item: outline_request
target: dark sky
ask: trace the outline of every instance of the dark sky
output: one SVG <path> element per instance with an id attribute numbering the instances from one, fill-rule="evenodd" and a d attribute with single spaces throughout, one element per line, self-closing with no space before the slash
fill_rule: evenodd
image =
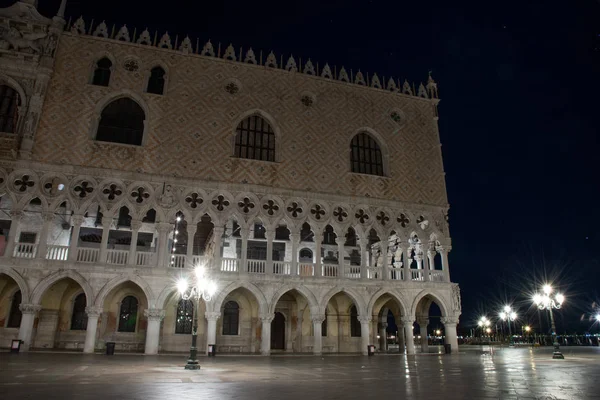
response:
<path id="1" fill-rule="evenodd" d="M 533 289 L 533 279 L 552 278 L 568 295 L 568 302 L 559 321 L 564 329 L 586 331 L 592 324 L 579 322 L 580 314 L 591 312 L 591 303 L 598 298 L 597 286 L 600 281 L 600 211 L 598 205 L 600 190 L 599 124 L 600 66 L 600 2 L 591 0 L 499 1 L 354 1 L 306 2 L 237 0 L 202 2 L 174 0 L 155 6 L 144 0 L 79 1 L 69 1 L 66 15 L 117 24 L 175 34 L 219 42 L 295 56 L 372 73 L 420 82 L 431 69 L 440 89 L 440 126 L 450 206 L 450 225 L 454 248 L 450 257 L 452 280 L 461 284 L 463 303 L 462 327 L 469 326 L 481 312 L 492 316 L 503 301 L 515 301 L 523 315 L 531 303 L 522 291 Z M 58 6 L 59 0 L 39 0 L 42 12 L 50 16 Z"/>

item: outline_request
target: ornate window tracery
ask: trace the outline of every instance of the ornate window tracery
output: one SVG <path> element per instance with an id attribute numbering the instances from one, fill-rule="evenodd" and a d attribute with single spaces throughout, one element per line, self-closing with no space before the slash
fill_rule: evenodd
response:
<path id="1" fill-rule="evenodd" d="M 241 121 L 236 130 L 234 155 L 239 158 L 243 158 L 266 161 L 275 161 L 275 135 L 273 129 L 265 119 L 258 115 L 253 115 Z"/>
<path id="2" fill-rule="evenodd" d="M 367 133 L 361 132 L 352 139 L 350 147 L 351 149 L 350 159 L 351 163 L 351 172 L 358 173 L 382 176 L 384 175 L 383 160 L 382 153 L 379 145 L 373 137 Z"/>
<path id="3" fill-rule="evenodd" d="M 138 307 L 138 300 L 133 296 L 126 296 L 122 301 L 120 307 L 118 329 L 119 332 L 135 332 L 136 328 Z"/>
<path id="4" fill-rule="evenodd" d="M 130 98 L 124 97 L 112 101 L 102 111 L 95 140 L 109 142 L 136 145 L 141 146 L 143 137 L 145 114 L 140 105 Z"/>
<path id="5" fill-rule="evenodd" d="M 177 310 L 176 323 L 175 334 L 191 334 L 193 326 L 193 318 L 194 308 L 192 300 L 185 300 L 181 299 L 178 303 Z"/>
<path id="6" fill-rule="evenodd" d="M 105 57 L 97 61 L 92 81 L 92 85 L 103 86 L 109 86 L 111 74 L 112 63 L 109 58 Z"/>
<path id="7" fill-rule="evenodd" d="M 238 335 L 239 321 L 239 304 L 233 301 L 228 301 L 225 305 L 223 315 L 223 328 L 222 335 Z"/>
<path id="8" fill-rule="evenodd" d="M 86 305 L 86 298 L 83 292 L 76 297 L 74 302 L 71 320 L 71 330 L 87 330 L 87 316 L 85 311 Z"/>
<path id="9" fill-rule="evenodd" d="M 158 66 L 151 69 L 149 80 L 148 78 L 147 92 L 149 93 L 161 95 L 164 93 L 165 79 L 166 72 L 162 67 Z"/>

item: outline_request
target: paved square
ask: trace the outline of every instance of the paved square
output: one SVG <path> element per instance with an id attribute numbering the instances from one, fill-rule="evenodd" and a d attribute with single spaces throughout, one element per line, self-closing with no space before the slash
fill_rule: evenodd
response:
<path id="1" fill-rule="evenodd" d="M 16 355 L 0 352 L 0 399 L 40 398 L 47 399 L 121 399 L 278 399 L 293 400 L 389 398 L 437 399 L 600 399 L 600 348 L 564 348 L 565 360 L 552 360 L 551 349 L 491 349 L 486 348 L 462 348 L 460 354 L 451 356 L 432 354 L 409 357 L 397 355 L 315 357 L 311 356 L 218 356 L 214 358 L 201 358 L 202 369 L 198 371 L 184 371 L 185 356 L 93 355 L 58 353 L 24 353 Z"/>

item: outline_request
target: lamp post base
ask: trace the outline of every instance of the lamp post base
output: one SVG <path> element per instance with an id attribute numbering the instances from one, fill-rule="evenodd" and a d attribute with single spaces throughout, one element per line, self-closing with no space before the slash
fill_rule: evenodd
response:
<path id="1" fill-rule="evenodd" d="M 198 360 L 195 360 L 189 359 L 185 367 L 186 370 L 197 370 L 201 369 L 201 366 L 199 364 Z"/>
<path id="2" fill-rule="evenodd" d="M 564 359 L 564 356 L 560 351 L 556 350 L 553 353 L 553 357 L 551 358 L 556 359 Z"/>

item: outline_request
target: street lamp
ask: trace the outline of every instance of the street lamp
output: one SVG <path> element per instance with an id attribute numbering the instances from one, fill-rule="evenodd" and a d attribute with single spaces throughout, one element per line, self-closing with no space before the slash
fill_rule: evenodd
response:
<path id="1" fill-rule="evenodd" d="M 481 329 L 482 331 L 482 335 L 487 332 L 488 334 L 492 331 L 491 330 L 489 327 L 491 324 L 490 320 L 489 320 L 484 316 L 483 318 L 482 316 L 478 322 L 478 325 Z"/>
<path id="2" fill-rule="evenodd" d="M 553 288 L 547 284 L 543 286 L 543 294 L 536 293 L 533 297 L 533 300 L 540 310 L 548 309 L 550 316 L 554 350 L 553 355 L 553 359 L 564 359 L 564 355 L 560 352 L 559 345 L 556 334 L 556 329 L 552 309 L 560 309 L 561 306 L 565 299 L 563 295 L 557 292 L 552 298 L 551 295 Z"/>
<path id="3" fill-rule="evenodd" d="M 511 330 L 511 321 L 515 321 L 517 319 L 517 315 L 516 312 L 514 312 L 510 306 L 506 305 L 503 310 L 503 311 L 499 313 L 501 319 L 508 322 L 509 338 L 509 343 L 512 347 L 513 343 L 513 340 Z"/>
<path id="4" fill-rule="evenodd" d="M 198 265 L 194 270 L 194 275 L 192 282 L 188 282 L 185 278 L 181 278 L 177 283 L 177 288 L 183 300 L 189 300 L 194 302 L 193 322 L 192 333 L 192 343 L 190 349 L 190 356 L 184 369 L 194 370 L 201 369 L 197 359 L 197 343 L 198 321 L 198 312 L 201 298 L 206 302 L 210 301 L 216 290 L 216 283 L 204 276 L 204 267 Z"/>

